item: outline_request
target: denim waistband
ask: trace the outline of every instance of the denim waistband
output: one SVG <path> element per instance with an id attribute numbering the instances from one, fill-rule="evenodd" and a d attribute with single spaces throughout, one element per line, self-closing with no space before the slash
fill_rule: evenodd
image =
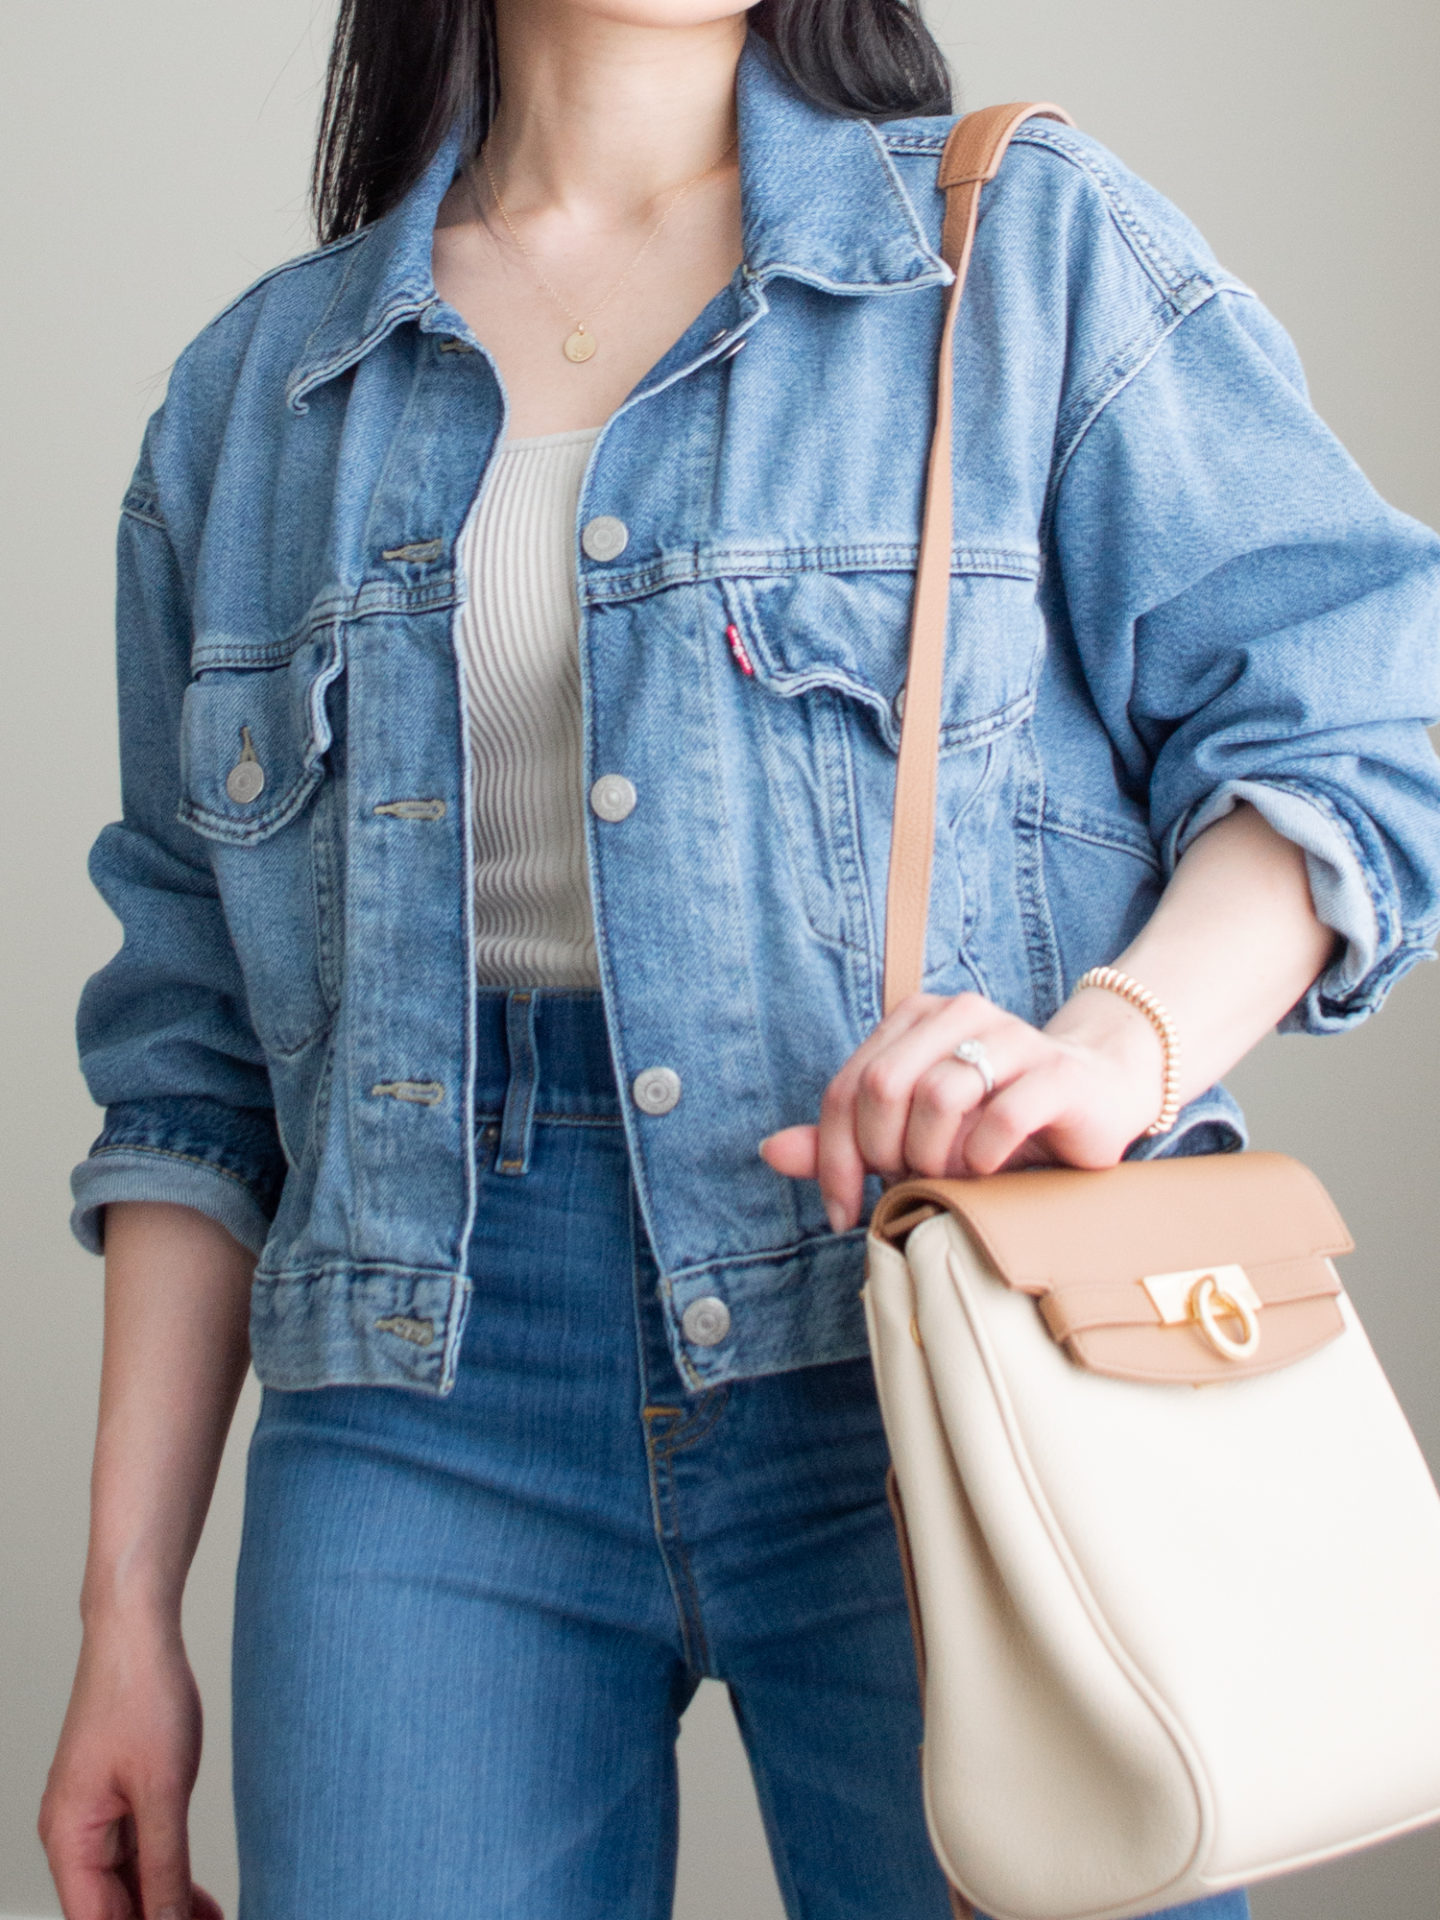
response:
<path id="1" fill-rule="evenodd" d="M 477 990 L 477 1046 L 475 1111 L 477 1123 L 494 1141 L 497 1126 L 520 1160 L 528 1160 L 528 1142 L 519 1138 L 535 1120 L 619 1120 L 620 1108 L 600 990 L 587 988 L 481 986 Z"/>

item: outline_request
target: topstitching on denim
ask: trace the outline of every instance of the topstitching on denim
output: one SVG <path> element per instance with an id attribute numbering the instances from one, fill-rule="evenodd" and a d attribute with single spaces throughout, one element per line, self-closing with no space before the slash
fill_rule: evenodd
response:
<path id="1" fill-rule="evenodd" d="M 459 539 L 507 424 L 496 366 L 432 280 L 434 216 L 469 148 L 458 120 L 403 200 L 360 232 L 260 278 L 186 347 L 147 426 L 119 528 L 117 606 L 125 816 L 97 841 L 91 867 L 125 934 L 81 1006 L 81 1057 L 96 1100 L 144 1117 L 145 1155 L 98 1154 L 75 1171 L 75 1229 L 92 1247 L 111 1198 L 191 1199 L 255 1248 L 252 1347 L 261 1382 L 289 1388 L 339 1380 L 451 1392 L 480 1174 L 533 1165 L 539 1126 L 597 1123 L 586 1098 L 471 1084 L 477 1027 L 495 1008 L 473 981 L 469 770 L 455 647 Z M 945 287 L 936 160 L 952 121 L 930 116 L 870 129 L 805 101 L 754 35 L 736 75 L 745 264 L 604 424 L 585 470 L 574 530 L 584 728 L 582 785 L 622 772 L 639 799 L 624 823 L 584 816 L 614 1099 L 599 1124 L 621 1127 L 681 1380 L 688 1391 L 864 1354 L 859 1237 L 831 1234 L 815 1183 L 784 1181 L 758 1157 L 760 1137 L 816 1115 L 826 1084 L 875 1023 L 908 618 Z M 1440 927 L 1440 776 L 1424 728 L 1440 714 L 1440 541 L 1378 497 L 1312 410 L 1291 342 L 1176 209 L 1080 131 L 1030 126 L 983 195 L 969 294 L 956 331 L 954 531 L 926 990 L 975 990 L 1040 1025 L 1086 967 L 1113 959 L 1153 908 L 1169 852 L 1223 792 L 1285 793 L 1275 817 L 1302 847 L 1337 953 L 1285 1024 L 1324 1033 L 1366 1018 Z M 1143 1155 L 1243 1144 L 1239 1109 L 1215 1086 Z M 685 1340 L 686 1308 L 714 1295 L 730 1316 L 719 1342 Z M 227 791 L 247 727 L 266 779 L 250 801 Z M 582 530 L 603 515 L 626 526 L 619 564 L 587 553 Z M 660 1068 L 679 1098 L 657 1114 L 629 1091 Z M 166 1152 L 264 1172 L 249 1191 Z M 410 1318 L 445 1330 L 424 1347 L 378 1328 Z"/>

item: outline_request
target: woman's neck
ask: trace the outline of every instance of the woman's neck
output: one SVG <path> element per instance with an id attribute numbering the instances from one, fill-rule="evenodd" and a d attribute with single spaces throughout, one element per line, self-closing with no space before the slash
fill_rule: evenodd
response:
<path id="1" fill-rule="evenodd" d="M 656 200 L 718 160 L 734 135 L 734 76 L 747 25 L 743 9 L 694 24 L 642 24 L 603 15 L 566 0 L 496 0 L 501 104 L 487 142 L 487 154 L 507 207 L 516 217 L 543 211 L 563 212 L 592 228 L 625 227 Z"/>

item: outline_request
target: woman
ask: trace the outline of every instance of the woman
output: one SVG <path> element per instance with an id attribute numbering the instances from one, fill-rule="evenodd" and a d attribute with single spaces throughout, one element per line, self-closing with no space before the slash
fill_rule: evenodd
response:
<path id="1" fill-rule="evenodd" d="M 1436 931 L 1434 633 L 1440 542 L 1380 502 L 1309 410 L 1289 342 L 1176 213 L 1081 133 L 1032 124 L 988 192 L 957 352 L 956 539 L 927 990 L 881 1021 L 879 933 L 933 359 L 945 283 L 934 172 L 950 119 L 939 53 L 900 0 L 353 1 L 342 10 L 316 181 L 325 245 L 246 291 L 180 356 L 124 503 L 119 604 L 125 811 L 93 863 L 127 935 L 82 1006 L 81 1053 L 107 1126 L 76 1177 L 77 1231 L 107 1257 L 107 1334 L 82 1658 L 40 1821 L 67 1920 L 216 1913 L 188 1876 L 185 1821 L 200 1715 L 179 1632 L 180 1593 L 249 1351 L 266 1390 L 250 1456 L 235 1638 L 235 1773 L 245 1920 L 660 1915 L 670 1906 L 676 1717 L 705 1673 L 730 1684 L 790 1913 L 913 1920 L 950 1911 L 918 1805 L 916 1687 L 857 1293 L 864 1213 L 887 1176 L 1236 1147 L 1241 1122 L 1217 1078 L 1275 1024 L 1324 1032 L 1363 1018 Z M 1075 981 L 1106 961 L 1158 995 L 1183 1041 L 1180 1118 L 1161 1135 L 1162 1046 L 1133 1004 Z M 1235 1920 L 1239 1893 L 1185 1911 Z"/>

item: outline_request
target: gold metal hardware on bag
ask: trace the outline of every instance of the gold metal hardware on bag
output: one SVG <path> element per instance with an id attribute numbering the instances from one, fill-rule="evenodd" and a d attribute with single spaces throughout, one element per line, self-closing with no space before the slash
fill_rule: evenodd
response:
<path id="1" fill-rule="evenodd" d="M 1224 1358 L 1238 1361 L 1252 1357 L 1259 1347 L 1260 1331 L 1255 1309 L 1246 1301 L 1226 1292 L 1219 1287 L 1212 1274 L 1196 1283 L 1190 1302 L 1193 1317 L 1213 1349 Z M 1244 1339 L 1237 1341 L 1225 1332 L 1219 1323 L 1221 1318 L 1237 1318 L 1244 1329 Z"/>
<path id="2" fill-rule="evenodd" d="M 1165 1325 L 1195 1324 L 1214 1351 L 1225 1359 L 1238 1361 L 1253 1357 L 1260 1344 L 1259 1312 L 1264 1305 L 1244 1269 L 1237 1264 L 1144 1276 L 1141 1283 Z M 1222 1320 L 1239 1320 L 1244 1336 L 1238 1340 L 1224 1330 Z"/>

